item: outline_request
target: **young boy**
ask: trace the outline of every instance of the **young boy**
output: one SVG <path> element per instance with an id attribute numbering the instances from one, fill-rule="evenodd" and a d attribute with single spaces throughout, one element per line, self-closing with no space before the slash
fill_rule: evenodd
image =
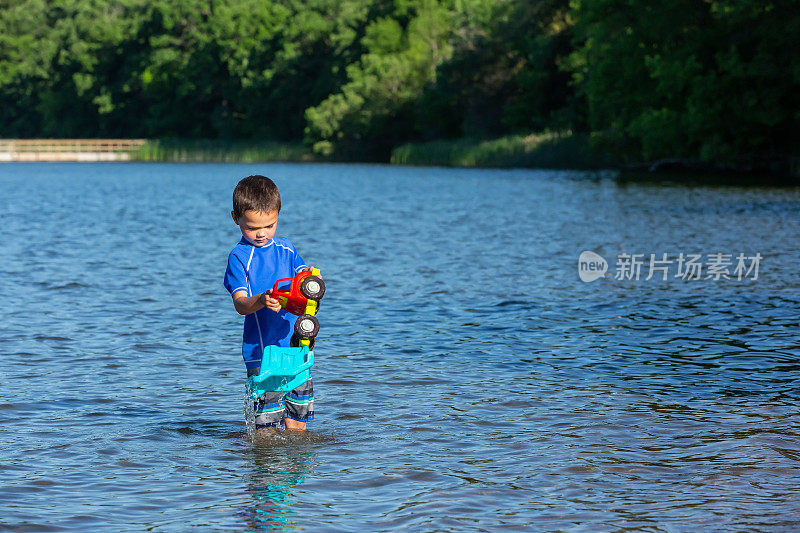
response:
<path id="1" fill-rule="evenodd" d="M 231 293 L 236 312 L 245 316 L 242 349 L 248 376 L 258 374 L 265 346 L 272 345 L 288 348 L 297 317 L 281 309 L 279 301 L 270 296 L 275 280 L 292 277 L 298 272 L 308 268 L 288 238 L 274 237 L 281 205 L 280 194 L 272 180 L 259 174 L 243 178 L 234 189 L 232 219 L 241 228 L 242 238 L 229 255 L 223 286 Z M 313 385 L 311 379 L 287 394 L 279 391 L 264 393 L 254 404 L 256 430 L 283 426 L 287 429 L 305 430 L 307 421 L 313 419 Z"/>

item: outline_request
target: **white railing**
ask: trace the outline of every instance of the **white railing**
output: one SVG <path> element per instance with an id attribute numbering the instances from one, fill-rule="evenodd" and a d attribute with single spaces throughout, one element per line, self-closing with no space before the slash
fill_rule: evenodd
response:
<path id="1" fill-rule="evenodd" d="M 126 160 L 145 143 L 145 139 L 0 139 L 0 161 L 75 161 Z"/>

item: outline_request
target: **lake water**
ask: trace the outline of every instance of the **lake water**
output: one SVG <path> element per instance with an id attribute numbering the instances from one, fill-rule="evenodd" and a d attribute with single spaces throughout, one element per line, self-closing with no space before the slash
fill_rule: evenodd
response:
<path id="1" fill-rule="evenodd" d="M 744 530 L 797 531 L 800 527 L 800 340 L 800 189 L 629 183 L 605 175 L 531 170 L 469 170 L 356 165 L 30 164 L 0 165 L 0 529 L 27 531 L 258 530 L 297 529 L 310 531 L 377 530 Z M 241 236 L 229 216 L 231 192 L 238 179 L 254 172 L 274 177 L 284 199 L 278 234 L 290 237 L 307 262 L 320 267 L 327 283 L 314 369 L 316 416 L 307 433 L 251 438 L 242 411 L 245 376 L 240 349 L 241 321 L 221 283 L 228 253 Z M 587 249 L 607 259 L 609 275 L 588 284 L 578 278 L 578 256 Z M 701 254 L 702 280 L 677 277 L 679 255 Z M 644 254 L 639 279 L 628 279 L 618 254 Z M 704 279 L 716 253 L 730 254 L 730 261 L 717 261 L 719 275 Z M 671 262 L 650 273 L 649 254 Z M 735 275 L 739 253 L 750 270 Z"/>

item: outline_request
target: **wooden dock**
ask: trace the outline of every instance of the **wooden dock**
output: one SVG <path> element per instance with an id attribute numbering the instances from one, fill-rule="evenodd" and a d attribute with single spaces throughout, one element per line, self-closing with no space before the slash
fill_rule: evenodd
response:
<path id="1" fill-rule="evenodd" d="M 83 161 L 87 162 L 108 161 L 126 161 L 131 159 L 131 153 L 138 151 L 144 143 L 145 139 L 0 139 L 0 162 L 23 161 Z"/>

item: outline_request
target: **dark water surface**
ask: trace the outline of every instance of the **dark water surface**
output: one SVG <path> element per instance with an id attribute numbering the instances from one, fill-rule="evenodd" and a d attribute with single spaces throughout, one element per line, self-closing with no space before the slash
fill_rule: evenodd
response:
<path id="1" fill-rule="evenodd" d="M 312 531 L 371 530 L 742 530 L 795 531 L 800 529 L 800 380 L 800 190 L 629 183 L 571 172 L 464 170 L 345 165 L 34 164 L 0 165 L 0 529 L 133 531 L 298 529 Z M 239 178 L 257 172 L 274 177 L 282 192 L 284 208 L 277 233 L 291 238 L 306 260 L 320 267 L 328 284 L 314 369 L 317 417 L 307 434 L 250 439 L 243 418 L 244 369 L 240 349 L 241 321 L 221 283 L 228 252 L 241 236 L 229 216 L 231 190 Z M 588 284 L 578 280 L 577 255 L 590 249 L 614 264 L 619 254 L 762 254 L 758 280 L 602 279 Z"/>

